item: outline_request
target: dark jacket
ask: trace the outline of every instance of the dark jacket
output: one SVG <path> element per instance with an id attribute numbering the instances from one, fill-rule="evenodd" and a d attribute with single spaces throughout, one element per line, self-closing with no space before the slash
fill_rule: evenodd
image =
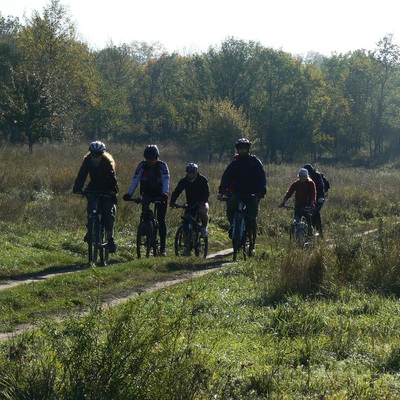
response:
<path id="1" fill-rule="evenodd" d="M 187 205 L 194 205 L 200 202 L 208 202 L 209 196 L 209 186 L 207 178 L 200 174 L 199 173 L 193 182 L 189 181 L 186 177 L 181 179 L 178 183 L 176 187 L 171 196 L 171 202 L 175 203 L 176 200 L 185 189 L 186 198 Z"/>
<path id="2" fill-rule="evenodd" d="M 220 185 L 219 190 L 220 193 L 224 193 L 228 191 L 232 191 L 244 195 L 260 193 L 265 196 L 266 192 L 266 175 L 261 161 L 255 155 L 246 155 L 248 156 L 235 158 L 228 166 L 223 174 Z"/>
<path id="3" fill-rule="evenodd" d="M 95 190 L 118 193 L 119 189 L 115 171 L 111 162 L 106 155 L 102 157 L 98 166 L 95 165 L 89 153 L 84 159 L 74 183 L 73 192 L 78 192 L 82 190 L 88 175 L 91 179 L 86 188 L 88 190 Z"/>
<path id="4" fill-rule="evenodd" d="M 324 198 L 325 196 L 325 187 L 323 179 L 321 173 L 315 168 L 310 164 L 307 164 L 303 167 L 307 169 L 309 173 L 309 177 L 312 179 L 315 184 L 316 188 L 316 195 L 317 199 L 320 198 Z"/>

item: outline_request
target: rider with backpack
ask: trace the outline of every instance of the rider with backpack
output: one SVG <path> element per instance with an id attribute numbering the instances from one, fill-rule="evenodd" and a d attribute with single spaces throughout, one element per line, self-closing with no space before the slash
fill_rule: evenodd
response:
<path id="1" fill-rule="evenodd" d="M 322 173 L 320 172 L 314 167 L 310 164 L 305 164 L 304 167 L 308 172 L 310 177 L 315 184 L 317 193 L 317 201 L 316 206 L 312 214 L 312 223 L 313 227 L 317 230 L 320 236 L 323 237 L 323 233 L 321 217 L 320 211 L 325 201 L 325 196 L 330 187 L 329 183 Z"/>

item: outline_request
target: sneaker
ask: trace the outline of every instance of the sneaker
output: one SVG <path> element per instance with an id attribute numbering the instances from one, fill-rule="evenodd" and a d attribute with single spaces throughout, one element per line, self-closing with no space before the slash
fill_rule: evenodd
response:
<path id="1" fill-rule="evenodd" d="M 203 239 L 207 238 L 207 227 L 201 227 L 201 236 Z"/>
<path id="2" fill-rule="evenodd" d="M 160 249 L 159 255 L 163 257 L 164 257 L 168 254 L 166 254 L 166 250 L 164 249 Z"/>
<path id="3" fill-rule="evenodd" d="M 117 249 L 117 246 L 114 240 L 114 238 L 109 238 L 108 241 L 108 249 L 109 253 L 115 253 Z"/>

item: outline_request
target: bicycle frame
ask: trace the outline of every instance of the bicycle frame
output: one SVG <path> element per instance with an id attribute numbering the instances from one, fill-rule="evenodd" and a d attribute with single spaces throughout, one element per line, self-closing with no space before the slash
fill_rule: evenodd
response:
<path id="1" fill-rule="evenodd" d="M 296 243 L 299 247 L 304 248 L 307 243 L 309 243 L 309 238 L 307 233 L 309 224 L 304 214 L 305 212 L 310 214 L 310 221 L 311 219 L 310 207 L 302 207 L 300 217 L 293 219 L 291 223 L 289 233 L 290 237 L 290 241 Z M 283 208 L 289 209 L 291 210 L 295 210 L 295 207 L 284 206 Z"/>
<path id="2" fill-rule="evenodd" d="M 231 230 L 231 236 L 233 251 L 233 261 L 236 261 L 238 253 L 242 250 L 245 260 L 247 256 L 252 257 L 255 244 L 255 238 L 250 229 L 246 212 L 246 203 L 243 197 L 239 202 L 234 213 Z M 228 197 L 221 199 L 224 201 L 228 201 Z"/>
<path id="3" fill-rule="evenodd" d="M 208 237 L 203 238 L 200 234 L 201 230 L 200 218 L 198 214 L 194 218 L 190 211 L 196 209 L 195 207 L 184 204 L 183 205 L 175 204 L 173 208 L 181 208 L 185 210 L 182 216 L 181 215 L 182 223 L 178 228 L 175 237 L 175 256 L 190 255 L 191 251 L 194 250 L 196 256 L 202 256 L 206 258 L 208 251 Z"/>
<path id="4" fill-rule="evenodd" d="M 148 198 L 144 197 L 142 198 L 137 198 L 128 200 L 140 205 L 141 203 L 142 207 L 139 223 L 137 230 L 136 245 L 137 257 L 140 258 L 144 255 L 148 258 L 152 252 L 154 257 L 159 255 L 159 246 L 158 235 L 159 225 L 157 219 L 157 209 L 156 204 L 162 203 L 160 198 Z M 154 209 L 152 210 L 150 206 L 154 202 Z"/>
<path id="5" fill-rule="evenodd" d="M 105 230 L 102 219 L 101 198 L 104 197 L 110 197 L 108 193 L 103 191 L 85 191 L 81 194 L 88 199 L 94 196 L 96 200 L 92 202 L 92 206 L 90 211 L 88 214 L 87 234 L 88 252 L 88 261 L 89 265 L 102 266 L 107 265 L 109 257 L 108 244 L 105 235 Z"/>

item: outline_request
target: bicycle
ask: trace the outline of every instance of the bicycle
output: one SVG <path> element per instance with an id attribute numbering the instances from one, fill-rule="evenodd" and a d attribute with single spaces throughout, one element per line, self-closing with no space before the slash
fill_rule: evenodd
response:
<path id="1" fill-rule="evenodd" d="M 254 255 L 255 241 L 255 232 L 253 232 L 249 225 L 249 222 L 246 213 L 246 206 L 245 199 L 241 198 L 234 213 L 232 225 L 230 232 L 230 236 L 232 241 L 233 253 L 233 261 L 237 261 L 238 252 L 242 251 L 244 258 L 250 257 Z M 221 199 L 226 202 L 230 197 L 225 197 Z"/>
<path id="2" fill-rule="evenodd" d="M 311 219 L 311 211 L 310 207 L 301 207 L 301 218 L 293 218 L 293 219 L 290 225 L 289 233 L 290 241 L 297 244 L 299 247 L 303 248 L 307 246 L 310 242 L 310 238 L 308 234 L 308 223 L 304 213 L 309 213 Z M 280 206 L 280 208 L 284 208 L 292 210 L 296 208 L 288 206 L 284 206 Z"/>
<path id="3" fill-rule="evenodd" d="M 88 200 L 91 199 L 91 208 L 88 217 L 87 232 L 85 239 L 88 245 L 88 261 L 89 265 L 104 266 L 108 264 L 109 256 L 109 252 L 107 239 L 105 237 L 105 230 L 102 219 L 101 198 L 104 197 L 111 197 L 107 192 L 90 190 L 92 191 L 82 191 L 80 194 Z"/>
<path id="4" fill-rule="evenodd" d="M 159 225 L 157 219 L 157 209 L 156 205 L 162 202 L 160 198 L 150 198 L 145 197 L 141 198 L 137 198 L 125 200 L 126 201 L 131 201 L 137 204 L 142 204 L 142 209 L 139 224 L 137 230 L 136 243 L 137 257 L 140 258 L 144 255 L 149 259 L 151 252 L 155 257 L 160 254 L 158 237 Z M 154 202 L 154 211 L 149 207 Z"/>
<path id="5" fill-rule="evenodd" d="M 201 225 L 200 218 L 197 212 L 194 218 L 190 211 L 197 210 L 198 206 L 190 206 L 186 204 L 179 205 L 175 203 L 174 208 L 181 208 L 185 210 L 181 217 L 182 221 L 176 232 L 174 245 L 175 249 L 175 256 L 188 256 L 193 249 L 196 256 L 201 256 L 206 259 L 208 253 L 208 237 L 202 237 L 201 232 Z"/>

